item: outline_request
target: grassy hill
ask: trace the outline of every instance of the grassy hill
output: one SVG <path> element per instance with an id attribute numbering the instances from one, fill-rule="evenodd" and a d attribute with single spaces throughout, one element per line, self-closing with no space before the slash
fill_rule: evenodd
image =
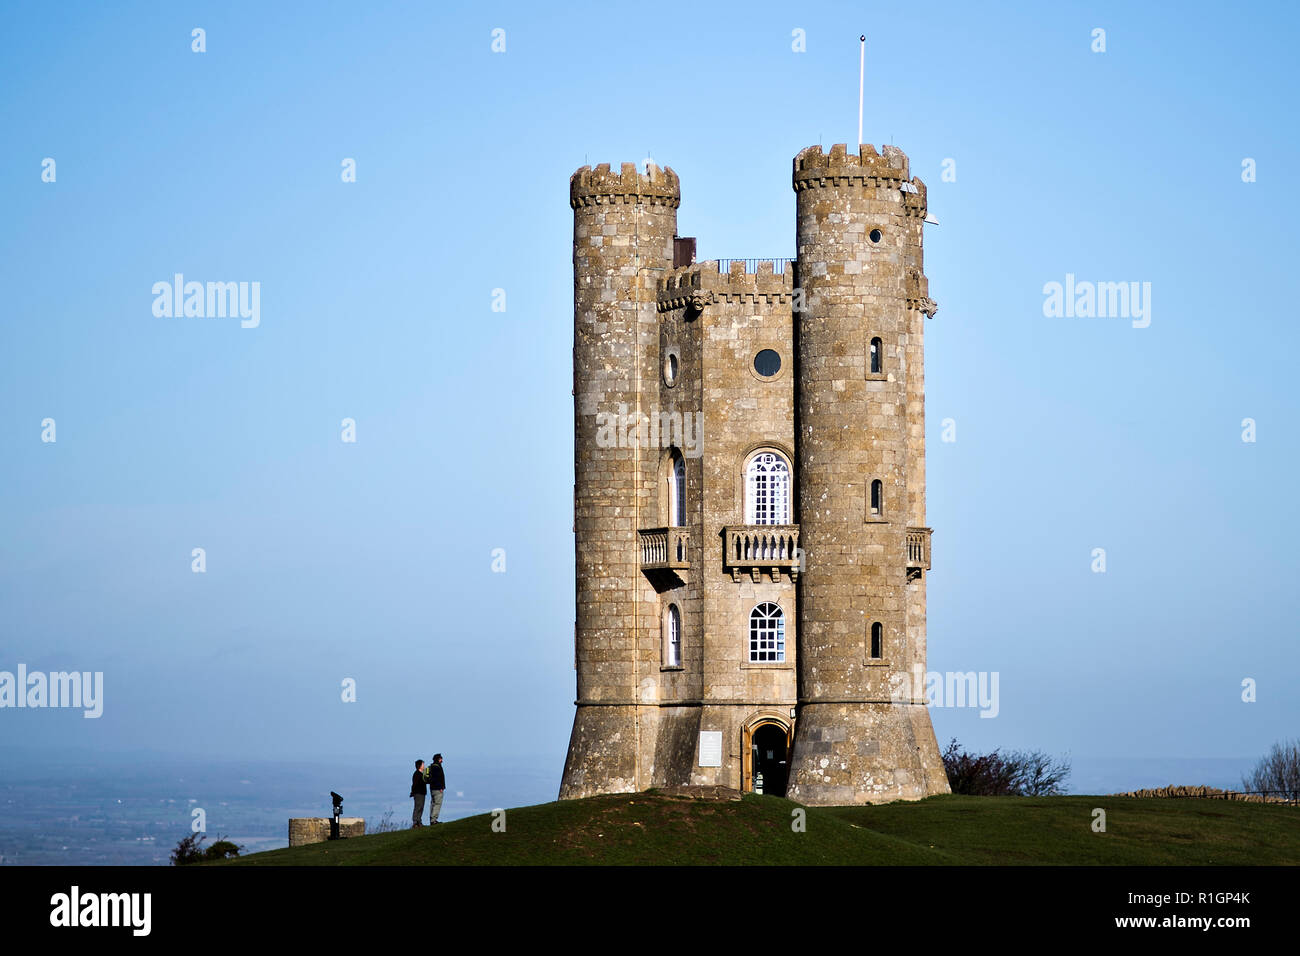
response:
<path id="1" fill-rule="evenodd" d="M 259 853 L 217 865 L 618 865 L 889 864 L 1248 865 L 1300 863 L 1300 808 L 1204 799 L 1155 799 L 1085 796 L 1035 798 L 940 796 L 921 801 L 851 808 L 806 808 L 806 832 L 791 831 L 792 812 L 800 805 L 780 798 L 749 795 L 740 800 L 705 800 L 650 791 L 508 809 L 505 833 L 491 831 L 492 815 L 481 815 L 434 826 Z M 1094 807 L 1105 808 L 1107 833 L 1094 833 L 1091 827 Z"/>

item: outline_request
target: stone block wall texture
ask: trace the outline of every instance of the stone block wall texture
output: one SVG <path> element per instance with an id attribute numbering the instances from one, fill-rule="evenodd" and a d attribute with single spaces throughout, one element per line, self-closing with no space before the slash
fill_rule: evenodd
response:
<path id="1" fill-rule="evenodd" d="M 803 150 L 794 160 L 799 274 L 806 307 L 796 316 L 799 364 L 796 447 L 800 534 L 808 568 L 799 580 L 801 645 L 799 702 L 788 797 L 807 804 L 845 804 L 920 797 L 949 789 L 925 704 L 894 699 L 900 679 L 911 673 L 924 627 L 924 601 L 907 575 L 906 528 L 924 525 L 923 394 L 912 380 L 914 363 L 919 378 L 921 313 L 909 304 L 909 282 L 922 268 L 921 238 L 925 207 L 925 185 L 909 179 L 907 158 L 895 147 L 885 147 L 882 155 L 864 144 L 856 154 L 837 144 L 826 155 L 819 146 Z M 874 623 L 882 624 L 881 656 L 871 657 L 871 633 Z M 882 361 L 878 372 L 871 365 L 872 340 L 879 340 Z M 873 505 L 872 483 L 882 482 L 880 505 Z"/>
<path id="2" fill-rule="evenodd" d="M 654 455 L 634 440 L 627 448 L 620 433 L 612 445 L 600 428 L 600 414 L 637 415 L 655 379 L 658 354 L 657 280 L 671 265 L 680 193 L 676 173 L 651 166 L 644 172 L 625 162 L 617 174 L 606 164 L 579 170 L 570 180 L 570 204 L 574 213 L 574 341 L 576 628 L 577 707 L 560 797 L 638 790 L 649 785 L 645 757 L 655 751 L 657 708 L 638 707 L 643 693 L 652 699 L 657 676 L 645 671 L 646 618 L 654 612 L 643 607 L 648 589 L 639 568 L 638 528 L 649 510 L 654 488 L 646 479 L 658 465 Z"/>
<path id="3" fill-rule="evenodd" d="M 806 803 L 857 803 L 947 791 L 923 694 L 902 679 L 925 664 L 925 576 L 906 573 L 906 528 L 924 526 L 923 309 L 932 311 L 920 253 L 926 187 L 907 178 L 907 158 L 894 149 L 806 149 L 795 159 L 798 263 L 705 262 L 672 269 L 680 181 L 672 169 L 583 167 L 570 180 L 570 203 L 574 213 L 574 325 L 576 632 L 577 708 L 560 798 L 673 786 L 742 786 L 746 730 L 764 719 L 795 729 L 790 795 Z M 744 466 L 761 450 L 781 453 L 793 471 L 792 524 L 799 524 L 804 568 L 754 568 L 734 577 L 724 563 L 724 527 L 746 524 Z M 669 487 L 675 457 L 685 462 L 689 567 L 641 571 L 638 530 L 669 527 Z M 748 662 L 749 611 L 766 601 L 782 607 L 787 657 L 780 663 Z M 668 666 L 664 621 L 670 604 L 681 614 L 682 662 Z M 722 767 L 699 767 L 699 737 L 702 730 L 723 732 Z M 754 356 L 764 348 L 778 352 L 781 370 L 766 379 L 754 370 Z M 885 654 L 869 661 L 870 624 L 884 625 Z M 616 436 L 599 428 L 598 414 L 628 413 Z M 884 482 L 885 508 L 870 514 L 870 480 Z M 870 371 L 871 338 L 882 339 L 883 370 Z M 685 434 L 657 435 L 662 421 L 685 423 Z"/>
<path id="4" fill-rule="evenodd" d="M 289 847 L 322 842 L 329 840 L 331 818 L 290 818 L 288 830 Z M 344 838 L 365 835 L 365 819 L 358 817 L 340 817 L 340 836 Z"/>

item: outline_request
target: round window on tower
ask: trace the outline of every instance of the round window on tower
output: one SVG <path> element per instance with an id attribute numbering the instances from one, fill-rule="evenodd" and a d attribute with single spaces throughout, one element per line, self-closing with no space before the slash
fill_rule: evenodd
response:
<path id="1" fill-rule="evenodd" d="M 880 242 L 882 238 L 882 232 L 878 229 L 873 229 L 869 234 L 870 241 L 874 244 Z"/>
<path id="2" fill-rule="evenodd" d="M 780 372 L 782 362 L 780 354 L 773 349 L 763 349 L 756 354 L 753 365 L 755 371 L 761 378 L 772 378 Z"/>

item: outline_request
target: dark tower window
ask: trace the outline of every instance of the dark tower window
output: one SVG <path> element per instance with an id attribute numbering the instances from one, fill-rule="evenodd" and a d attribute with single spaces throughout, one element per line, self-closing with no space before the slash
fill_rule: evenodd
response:
<path id="1" fill-rule="evenodd" d="M 776 375 L 781 367 L 781 358 L 778 352 L 771 349 L 764 349 L 757 353 L 754 360 L 754 369 L 761 376 L 766 378 Z"/>
<path id="2" fill-rule="evenodd" d="M 871 513 L 875 516 L 883 513 L 883 485 L 881 480 L 877 479 L 872 481 L 871 486 Z"/>
<path id="3" fill-rule="evenodd" d="M 880 243 L 882 236 L 880 229 L 873 229 L 869 235 L 870 241 L 873 243 Z"/>
<path id="4" fill-rule="evenodd" d="M 871 338 L 870 347 L 870 372 L 879 374 L 882 370 L 882 341 L 879 337 Z"/>
<path id="5" fill-rule="evenodd" d="M 881 622 L 876 622 L 872 624 L 871 633 L 871 650 L 870 657 L 873 659 L 882 659 L 883 629 Z"/>

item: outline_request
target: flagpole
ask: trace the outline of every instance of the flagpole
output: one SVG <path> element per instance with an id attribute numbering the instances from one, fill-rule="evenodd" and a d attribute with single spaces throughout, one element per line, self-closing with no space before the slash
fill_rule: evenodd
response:
<path id="1" fill-rule="evenodd" d="M 865 35 L 860 35 L 860 67 L 858 133 L 858 144 L 861 145 L 863 141 L 863 102 L 864 80 L 865 56 Z"/>

